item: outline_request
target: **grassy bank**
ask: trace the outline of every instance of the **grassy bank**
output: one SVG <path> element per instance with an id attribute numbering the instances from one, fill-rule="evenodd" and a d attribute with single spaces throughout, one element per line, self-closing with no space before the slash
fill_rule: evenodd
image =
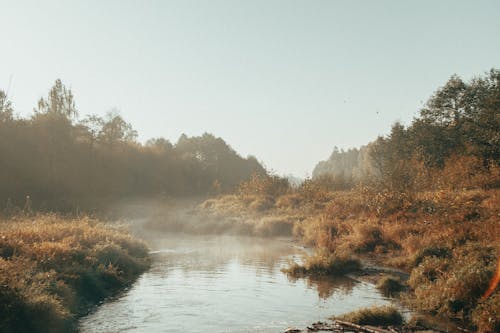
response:
<path id="1" fill-rule="evenodd" d="M 398 325 L 403 325 L 403 318 L 396 308 L 389 306 L 375 306 L 370 308 L 363 308 L 356 311 L 350 312 L 341 316 L 337 317 L 333 317 L 332 319 L 338 319 L 352 323 L 363 325 L 381 326 Z"/>
<path id="2" fill-rule="evenodd" d="M 88 218 L 65 218 L 54 215 L 42 215 L 33 217 L 15 217 L 8 220 L 0 221 L 0 314 L 0 332 L 66 332 L 75 330 L 76 319 L 101 300 L 117 292 L 133 281 L 149 265 L 148 248 L 141 242 L 134 239 L 125 231 Z"/>
<path id="3" fill-rule="evenodd" d="M 479 331 L 488 332 L 498 329 L 500 301 L 498 287 L 486 298 L 485 293 L 494 277 L 497 267 L 500 226 L 500 190 L 496 188 L 486 188 L 476 187 L 461 189 L 452 188 L 409 192 L 399 192 L 360 186 L 344 191 L 334 191 L 322 187 L 320 183 L 311 181 L 296 189 L 290 188 L 270 195 L 264 185 L 260 187 L 261 191 L 243 192 L 211 199 L 200 206 L 200 210 L 209 216 L 239 223 L 243 219 L 251 225 L 250 230 L 262 230 L 261 225 L 272 225 L 272 221 L 286 221 L 289 225 L 288 230 L 305 243 L 317 249 L 318 254 L 306 260 L 303 265 L 292 265 L 287 272 L 295 275 L 318 274 L 336 274 L 350 271 L 357 258 L 374 260 L 380 264 L 404 270 L 411 275 L 406 285 L 393 286 L 381 280 L 380 289 L 399 296 L 412 308 L 434 315 L 442 315 Z"/>

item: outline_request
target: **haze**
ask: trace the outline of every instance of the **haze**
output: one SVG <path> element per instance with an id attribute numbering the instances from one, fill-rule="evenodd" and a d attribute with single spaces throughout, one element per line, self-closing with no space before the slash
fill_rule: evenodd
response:
<path id="1" fill-rule="evenodd" d="M 38 99 L 45 96 L 57 77 L 73 89 L 81 116 L 92 113 L 103 114 L 115 106 L 138 132 L 140 140 L 162 136 L 174 142 L 181 134 L 196 135 L 208 132 L 221 137 L 242 155 L 252 154 L 277 173 L 306 176 L 319 160 L 326 159 L 335 145 L 344 148 L 362 145 L 387 132 L 394 121 L 409 122 L 435 89 L 455 73 L 467 79 L 499 65 L 500 2 L 496 1 L 420 1 L 411 3 L 395 1 L 47 1 L 0 1 L 0 28 L 2 32 L 0 59 L 0 89 L 7 91 L 16 111 L 23 116 L 30 114 Z"/>

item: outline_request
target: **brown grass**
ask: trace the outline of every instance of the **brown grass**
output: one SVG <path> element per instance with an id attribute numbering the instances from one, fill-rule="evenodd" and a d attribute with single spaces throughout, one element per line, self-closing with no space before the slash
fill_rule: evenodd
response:
<path id="1" fill-rule="evenodd" d="M 132 281 L 149 266 L 148 248 L 142 243 L 134 239 L 122 229 L 105 225 L 89 218 L 67 219 L 53 215 L 44 215 L 31 218 L 16 218 L 0 222 L 0 307 L 2 314 L 0 321 L 0 331 L 31 332 L 65 332 L 74 330 L 75 318 L 86 312 L 89 307 L 119 290 Z"/>
<path id="2" fill-rule="evenodd" d="M 288 268 L 284 268 L 282 271 L 287 274 L 296 277 L 311 275 L 326 275 L 337 276 L 344 275 L 351 272 L 356 271 L 361 269 L 361 264 L 359 260 L 352 258 L 344 257 L 329 253 L 328 251 L 318 251 L 312 256 L 306 257 L 303 264 L 294 263 L 290 264 Z"/>
<path id="3" fill-rule="evenodd" d="M 473 161 L 467 160 L 469 166 L 453 169 L 450 163 L 439 173 L 432 174 L 432 188 L 401 192 L 366 186 L 358 186 L 348 191 L 329 192 L 323 187 L 310 182 L 295 190 L 284 193 L 270 199 L 267 194 L 258 199 L 258 195 L 241 194 L 220 197 L 211 203 L 211 208 L 202 211 L 246 221 L 254 227 L 258 225 L 259 235 L 272 234 L 272 228 L 267 228 L 265 221 L 288 220 L 292 225 L 293 234 L 304 242 L 327 252 L 306 261 L 304 265 L 293 264 L 288 271 L 293 274 L 338 274 L 334 263 L 337 258 L 351 258 L 357 256 L 368 256 L 383 264 L 406 270 L 411 273 L 410 286 L 405 299 L 410 306 L 432 314 L 442 314 L 484 332 L 492 331 L 498 324 L 499 320 L 494 310 L 499 308 L 498 288 L 486 301 L 480 301 L 481 293 L 485 291 L 496 267 L 500 230 L 500 189 L 491 186 L 497 182 L 498 167 L 480 168 L 477 175 L 467 171 L 473 169 Z M 275 203 L 271 208 L 257 209 L 252 203 L 261 200 Z M 226 211 L 225 206 L 236 207 Z"/>
<path id="4" fill-rule="evenodd" d="M 383 326 L 398 325 L 403 324 L 403 318 L 397 309 L 391 306 L 373 306 L 375 307 L 365 308 L 345 314 L 341 316 L 332 319 L 339 319 L 353 323 L 361 325 Z"/>

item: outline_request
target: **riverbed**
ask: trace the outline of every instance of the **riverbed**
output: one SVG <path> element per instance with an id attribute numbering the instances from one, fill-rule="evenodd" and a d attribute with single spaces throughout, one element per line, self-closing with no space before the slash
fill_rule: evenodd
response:
<path id="1" fill-rule="evenodd" d="M 79 326 L 80 332 L 282 332 L 288 327 L 304 327 L 313 322 L 321 320 L 366 306 L 387 304 L 391 301 L 382 296 L 372 284 L 357 281 L 347 278 L 321 278 L 291 279 L 280 271 L 292 260 L 297 262 L 305 253 L 305 249 L 297 245 L 289 239 L 267 239 L 233 236 L 196 236 L 177 233 L 167 234 L 160 233 L 149 238 L 153 263 L 151 269 L 145 273 L 127 290 L 113 299 L 107 300 L 87 316 L 81 319 Z"/>

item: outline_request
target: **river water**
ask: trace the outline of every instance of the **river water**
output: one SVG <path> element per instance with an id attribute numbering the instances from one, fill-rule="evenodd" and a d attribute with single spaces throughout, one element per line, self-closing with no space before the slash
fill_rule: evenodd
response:
<path id="1" fill-rule="evenodd" d="M 151 269 L 145 273 L 126 291 L 117 297 L 106 301 L 93 312 L 80 321 L 80 332 L 282 332 L 288 327 L 304 328 L 311 323 L 366 306 L 387 304 L 391 301 L 386 299 L 370 284 L 345 278 L 290 279 L 279 270 L 291 260 L 299 260 L 306 250 L 285 239 L 263 239 L 232 236 L 193 236 L 181 234 L 159 234 L 151 239 L 153 263 Z"/>

